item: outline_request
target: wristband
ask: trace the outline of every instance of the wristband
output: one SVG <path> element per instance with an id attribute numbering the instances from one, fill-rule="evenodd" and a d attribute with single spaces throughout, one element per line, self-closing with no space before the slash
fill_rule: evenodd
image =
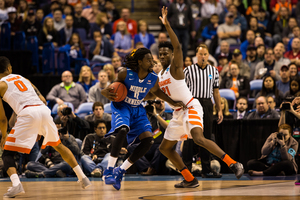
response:
<path id="1" fill-rule="evenodd" d="M 157 118 L 159 116 L 158 112 L 155 116 Z"/>

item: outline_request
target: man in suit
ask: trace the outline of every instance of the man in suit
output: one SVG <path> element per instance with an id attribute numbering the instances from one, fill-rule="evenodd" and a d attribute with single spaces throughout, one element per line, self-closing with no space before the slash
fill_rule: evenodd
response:
<path id="1" fill-rule="evenodd" d="M 233 119 L 246 119 L 247 117 L 247 113 L 246 109 L 247 111 L 248 105 L 247 98 L 243 97 L 241 97 L 237 100 L 237 106 L 236 104 L 237 109 L 237 112 L 233 113 Z"/>

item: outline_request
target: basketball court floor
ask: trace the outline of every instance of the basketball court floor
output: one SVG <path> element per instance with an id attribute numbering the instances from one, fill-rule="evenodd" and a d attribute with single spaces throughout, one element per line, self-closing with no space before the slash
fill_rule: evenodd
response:
<path id="1" fill-rule="evenodd" d="M 242 199 L 249 200 L 291 200 L 300 199 L 300 186 L 295 186 L 294 183 L 298 176 L 289 176 L 285 177 L 281 176 L 273 177 L 251 177 L 244 175 L 238 181 L 233 174 L 223 174 L 223 177 L 219 179 L 205 179 L 198 177 L 200 185 L 198 188 L 188 188 L 182 189 L 174 188 L 174 184 L 182 180 L 181 176 L 152 176 L 126 175 L 123 180 L 121 189 L 117 192 L 111 185 L 105 185 L 101 178 L 90 178 L 93 185 L 85 190 L 81 189 L 80 185 L 76 182 L 78 178 L 47 178 L 33 179 L 21 178 L 22 183 L 26 193 L 16 197 L 15 199 L 34 200 L 52 200 L 56 199 L 88 200 L 100 199 L 111 200 L 131 200 L 135 199 L 156 200 L 194 200 L 198 199 L 205 200 L 238 200 Z M 0 180 L 0 199 L 11 185 L 9 178 L 4 178 Z"/>

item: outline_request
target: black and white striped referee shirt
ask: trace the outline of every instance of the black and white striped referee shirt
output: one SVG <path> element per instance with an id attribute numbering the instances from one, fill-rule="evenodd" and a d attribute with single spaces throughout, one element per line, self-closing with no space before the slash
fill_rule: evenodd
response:
<path id="1" fill-rule="evenodd" d="M 219 75 L 218 70 L 214 67 L 208 64 L 207 64 L 205 68 L 203 69 L 197 64 L 192 64 L 192 65 L 185 68 L 184 71 L 186 84 L 192 93 L 193 97 L 209 99 L 213 97 L 213 89 L 215 88 L 219 88 Z"/>

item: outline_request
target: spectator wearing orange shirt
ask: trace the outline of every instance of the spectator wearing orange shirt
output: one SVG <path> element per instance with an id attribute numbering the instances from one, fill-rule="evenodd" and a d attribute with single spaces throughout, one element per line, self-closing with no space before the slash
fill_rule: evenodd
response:
<path id="1" fill-rule="evenodd" d="M 116 33 L 117 29 L 117 24 L 121 21 L 122 21 L 126 22 L 127 26 L 128 33 L 129 32 L 132 36 L 133 38 L 136 33 L 137 35 L 137 22 L 135 20 L 131 19 L 130 18 L 130 12 L 129 8 L 122 8 L 121 14 L 121 18 L 115 21 L 113 25 L 113 34 Z"/>
<path id="2" fill-rule="evenodd" d="M 288 0 L 282 0 L 278 1 L 275 5 L 275 9 L 274 7 L 272 10 L 277 17 L 276 20 L 279 21 L 280 19 L 280 13 L 279 11 L 281 7 L 285 7 L 288 8 L 289 14 L 290 16 L 292 13 L 292 5 L 290 1 L 291 0 L 286 1 Z"/>

